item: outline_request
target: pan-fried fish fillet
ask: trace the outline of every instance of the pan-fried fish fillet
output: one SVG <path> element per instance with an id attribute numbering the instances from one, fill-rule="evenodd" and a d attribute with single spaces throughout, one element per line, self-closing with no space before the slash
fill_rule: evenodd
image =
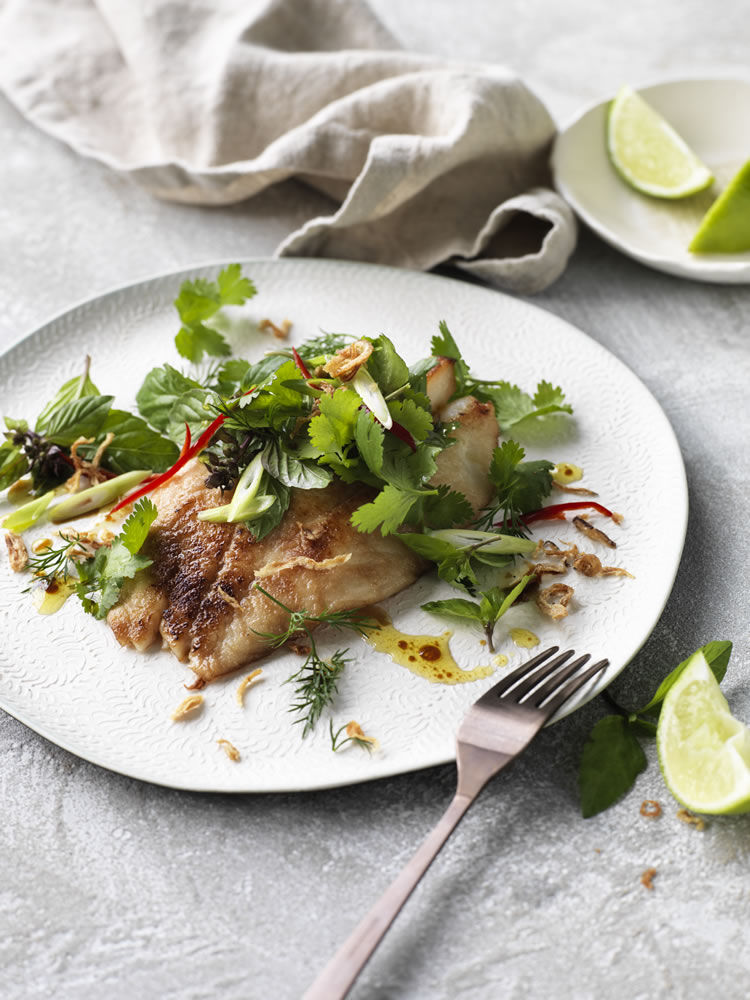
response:
<path id="1" fill-rule="evenodd" d="M 290 608 L 307 610 L 311 614 L 356 608 L 381 601 L 413 583 L 427 565 L 395 536 L 359 533 L 350 523 L 352 511 L 372 497 L 370 489 L 336 482 L 321 490 L 292 490 L 290 506 L 278 527 L 258 543 L 243 524 L 214 524 L 197 520 L 197 512 L 217 505 L 217 490 L 205 488 L 206 468 L 194 459 L 152 495 L 159 512 L 142 551 L 153 559 L 153 565 L 124 586 L 119 603 L 109 612 L 108 621 L 120 643 L 143 651 L 159 640 L 206 682 L 234 670 L 269 652 L 269 643 L 256 633 L 277 633 L 286 629 L 288 614 L 252 586 L 255 581 Z M 448 419 L 457 420 L 456 443 L 439 456 L 435 483 L 445 483 L 465 494 L 476 511 L 488 502 L 491 490 L 487 472 L 498 435 L 493 409 L 469 398 L 446 409 Z M 451 367 L 440 371 L 438 406 L 449 397 L 455 386 Z"/>
<path id="2" fill-rule="evenodd" d="M 255 543 L 243 524 L 213 524 L 197 520 L 197 511 L 216 505 L 216 491 L 205 488 L 206 467 L 194 460 L 152 495 L 159 512 L 142 551 L 154 560 L 151 568 L 131 582 L 107 618 L 120 644 L 146 649 L 161 636 L 166 646 L 206 681 L 233 670 L 269 652 L 269 645 L 256 632 L 277 632 L 285 629 L 288 615 L 251 586 L 255 580 L 290 608 L 305 609 L 314 615 L 329 610 L 351 609 L 380 601 L 412 584 L 424 569 L 424 562 L 393 536 L 360 534 L 349 522 L 353 510 L 371 497 L 371 492 L 335 482 L 323 490 L 293 490 L 290 506 L 280 525 L 263 540 Z"/>

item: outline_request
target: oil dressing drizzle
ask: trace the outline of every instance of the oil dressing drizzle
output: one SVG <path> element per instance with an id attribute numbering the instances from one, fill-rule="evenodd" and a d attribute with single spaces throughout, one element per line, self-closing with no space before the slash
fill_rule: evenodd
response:
<path id="1" fill-rule="evenodd" d="M 461 670 L 451 653 L 448 642 L 453 632 L 447 631 L 438 636 L 406 634 L 395 628 L 387 615 L 380 607 L 367 608 L 369 614 L 380 623 L 380 627 L 367 632 L 366 640 L 377 651 L 386 653 L 398 664 L 434 683 L 451 684 L 465 683 L 489 676 L 495 671 L 493 666 L 480 666 L 470 670 Z"/>

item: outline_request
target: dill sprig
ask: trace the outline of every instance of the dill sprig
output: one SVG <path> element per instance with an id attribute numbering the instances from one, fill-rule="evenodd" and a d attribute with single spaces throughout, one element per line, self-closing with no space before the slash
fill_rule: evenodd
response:
<path id="1" fill-rule="evenodd" d="M 338 680 L 350 658 L 345 657 L 348 649 L 337 649 L 330 658 L 325 660 L 319 655 L 312 632 L 312 625 L 324 625 L 339 630 L 350 630 L 364 636 L 368 630 L 380 628 L 379 623 L 359 609 L 340 611 L 324 611 L 319 615 L 312 615 L 304 609 L 294 611 L 256 583 L 254 588 L 286 612 L 289 617 L 286 628 L 276 633 L 253 631 L 268 642 L 274 650 L 301 633 L 306 636 L 310 647 L 306 659 L 301 668 L 287 679 L 286 683 L 295 683 L 295 701 L 289 710 L 300 714 L 294 723 L 303 723 L 303 738 L 313 729 L 323 711 L 334 699 L 338 691 Z"/>
<path id="2" fill-rule="evenodd" d="M 77 532 L 66 534 L 60 533 L 63 544 L 57 548 L 49 547 L 42 550 L 29 558 L 26 569 L 33 574 L 36 580 L 42 580 L 48 583 L 56 579 L 60 579 L 69 576 L 75 562 L 88 557 L 89 553 L 84 550 L 85 542 Z M 23 592 L 29 591 L 30 587 Z"/>

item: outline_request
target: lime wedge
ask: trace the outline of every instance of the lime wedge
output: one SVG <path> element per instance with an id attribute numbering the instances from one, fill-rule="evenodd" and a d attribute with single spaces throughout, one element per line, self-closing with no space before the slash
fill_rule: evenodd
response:
<path id="1" fill-rule="evenodd" d="M 701 650 L 693 655 L 664 699 L 657 728 L 657 742 L 660 764 L 666 784 L 674 796 L 688 808 L 700 813 L 721 814 L 750 811 L 750 730 L 731 715 L 728 705 Z"/>
<path id="2" fill-rule="evenodd" d="M 707 212 L 689 246 L 689 251 L 697 253 L 736 253 L 750 250 L 750 160 L 737 173 Z"/>
<path id="3" fill-rule="evenodd" d="M 713 175 L 668 123 L 631 88 L 623 86 L 609 107 L 607 130 L 607 146 L 612 163 L 624 179 L 637 190 L 655 197 L 675 199 L 691 195 L 708 187 L 713 182 Z"/>

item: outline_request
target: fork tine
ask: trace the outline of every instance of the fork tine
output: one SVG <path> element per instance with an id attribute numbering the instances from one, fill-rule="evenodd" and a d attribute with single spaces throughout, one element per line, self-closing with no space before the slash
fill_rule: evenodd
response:
<path id="1" fill-rule="evenodd" d="M 576 671 L 590 660 L 590 654 L 586 654 L 570 662 L 542 685 L 533 691 L 525 703 L 539 706 L 551 695 L 560 688 L 563 682 L 573 675 Z M 572 655 L 574 651 L 570 650 L 566 656 Z M 557 661 L 564 662 L 558 656 Z M 542 676 L 538 679 L 542 681 Z"/>
<path id="2" fill-rule="evenodd" d="M 559 648 L 558 646 L 552 646 L 538 654 L 515 669 L 506 675 L 483 695 L 481 700 L 489 700 L 504 695 L 517 681 L 526 676 L 547 658 L 557 652 Z"/>
<path id="3" fill-rule="evenodd" d="M 520 703 L 526 694 L 534 689 L 543 680 L 550 674 L 565 663 L 574 654 L 574 650 L 570 649 L 560 654 L 543 666 L 536 670 L 531 674 L 521 683 L 515 686 L 512 691 L 508 692 L 508 696 Z M 528 704 L 532 699 L 530 698 L 525 700 Z M 566 677 L 569 673 L 569 668 L 566 668 L 567 672 Z M 534 692 L 534 699 L 536 696 L 536 692 Z"/>
<path id="4" fill-rule="evenodd" d="M 547 713 L 549 719 L 561 706 L 565 702 L 589 680 L 606 668 L 609 664 L 609 659 L 604 659 L 589 667 L 588 669 L 565 685 L 553 699 L 542 706 L 542 710 Z"/>

